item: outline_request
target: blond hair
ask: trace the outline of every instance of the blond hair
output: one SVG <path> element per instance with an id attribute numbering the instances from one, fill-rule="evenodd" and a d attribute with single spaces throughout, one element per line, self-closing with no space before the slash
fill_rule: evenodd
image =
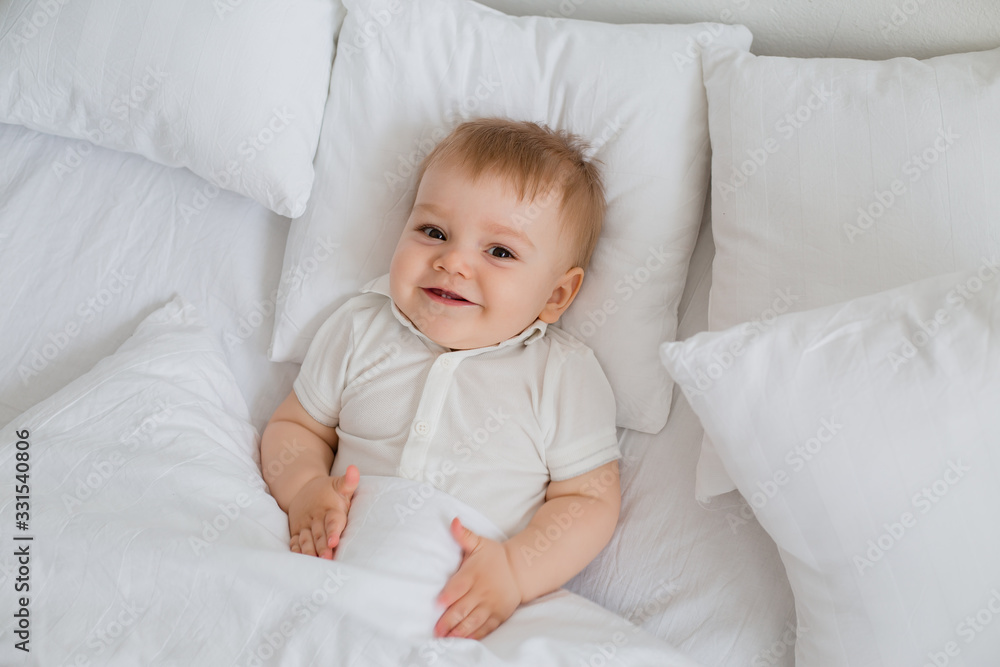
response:
<path id="1" fill-rule="evenodd" d="M 437 163 L 454 161 L 474 180 L 484 173 L 496 175 L 512 185 L 521 201 L 534 201 L 541 196 L 552 196 L 560 188 L 562 196 L 559 208 L 562 224 L 561 231 L 568 231 L 575 253 L 570 253 L 571 264 L 586 269 L 601 232 L 606 206 L 603 182 L 596 162 L 585 158 L 587 145 L 580 137 L 563 130 L 553 130 L 537 123 L 499 118 L 484 118 L 460 124 L 429 153 L 418 170 L 418 185 L 427 168 Z"/>

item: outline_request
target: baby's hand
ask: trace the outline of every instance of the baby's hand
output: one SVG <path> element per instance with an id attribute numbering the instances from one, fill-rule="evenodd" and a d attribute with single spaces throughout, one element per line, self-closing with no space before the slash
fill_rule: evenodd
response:
<path id="1" fill-rule="evenodd" d="M 290 547 L 292 551 L 333 560 L 335 548 L 345 527 L 352 497 L 358 485 L 360 475 L 356 466 L 350 465 L 342 477 L 327 476 L 315 478 L 302 487 L 289 503 Z"/>
<path id="2" fill-rule="evenodd" d="M 457 572 L 451 577 L 438 597 L 438 602 L 448 606 L 434 628 L 435 635 L 442 638 L 446 636 L 481 639 L 490 634 L 513 613 L 520 604 L 522 597 L 503 544 L 476 534 L 462 526 L 456 517 L 451 524 L 452 535 L 463 549 L 463 559 Z"/>

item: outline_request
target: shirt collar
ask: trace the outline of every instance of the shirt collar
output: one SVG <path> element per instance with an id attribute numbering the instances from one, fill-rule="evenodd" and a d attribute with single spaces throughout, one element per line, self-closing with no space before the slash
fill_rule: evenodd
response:
<path id="1" fill-rule="evenodd" d="M 389 274 L 387 273 L 369 282 L 360 289 L 362 293 L 373 292 L 389 298 L 392 312 L 399 322 L 420 338 L 435 347 L 446 351 L 450 350 L 433 341 L 415 327 L 391 299 Z M 519 343 L 528 345 L 542 338 L 546 331 L 548 324 L 537 318 L 531 325 L 518 334 L 496 345 L 482 348 L 477 348 L 470 350 L 460 350 L 471 354 L 480 353 L 489 350 L 498 349 Z"/>

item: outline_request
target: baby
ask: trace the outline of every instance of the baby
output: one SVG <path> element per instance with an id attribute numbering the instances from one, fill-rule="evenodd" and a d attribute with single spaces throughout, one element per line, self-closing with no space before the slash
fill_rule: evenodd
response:
<path id="1" fill-rule="evenodd" d="M 272 416 L 261 441 L 262 466 L 272 495 L 289 516 L 291 551 L 331 559 L 345 527 L 360 472 L 425 481 L 482 512 L 508 536 L 502 543 L 470 532 L 455 517 L 449 529 L 462 550 L 462 563 L 437 598 L 444 611 L 434 628 L 436 635 L 480 639 L 491 633 L 522 604 L 555 590 L 581 571 L 610 540 L 619 515 L 620 495 L 614 397 L 591 349 L 553 325 L 576 297 L 600 230 L 606 206 L 600 175 L 575 136 L 526 122 L 482 118 L 459 126 L 428 155 L 421 166 L 415 201 L 394 253 L 388 274 L 369 283 L 324 323 L 313 340 L 291 392 Z"/>

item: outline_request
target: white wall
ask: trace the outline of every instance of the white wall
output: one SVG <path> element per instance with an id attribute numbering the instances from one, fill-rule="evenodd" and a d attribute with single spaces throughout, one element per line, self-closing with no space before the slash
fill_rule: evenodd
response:
<path id="1" fill-rule="evenodd" d="M 805 57 L 852 57 L 878 59 L 904 55 L 921 58 L 949 53 L 1000 47 L 1000 0 L 768 0 L 478 0 L 484 4 L 514 15 L 554 15 L 617 23 L 688 23 L 702 21 L 741 23 L 749 27 L 755 36 L 751 51 L 757 54 Z"/>

